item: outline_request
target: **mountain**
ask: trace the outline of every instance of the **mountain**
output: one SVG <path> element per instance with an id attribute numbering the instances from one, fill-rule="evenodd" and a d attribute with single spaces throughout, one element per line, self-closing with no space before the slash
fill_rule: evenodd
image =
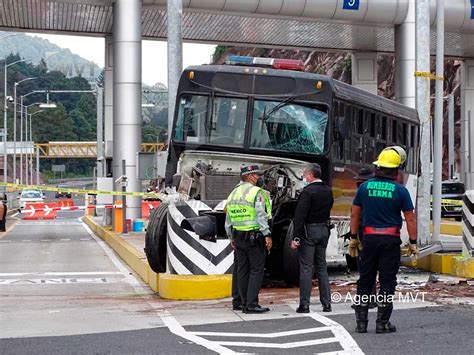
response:
<path id="1" fill-rule="evenodd" d="M 83 77 L 91 83 L 95 83 L 102 70 L 98 65 L 91 61 L 85 59 L 78 55 L 73 53 L 68 49 L 61 48 L 45 39 L 32 35 L 26 35 L 25 33 L 5 32 L 0 32 L 0 58 L 6 58 L 10 53 L 18 54 L 23 58 L 31 61 L 33 64 L 38 65 L 44 59 L 49 70 L 59 71 L 69 78 L 79 76 Z"/>

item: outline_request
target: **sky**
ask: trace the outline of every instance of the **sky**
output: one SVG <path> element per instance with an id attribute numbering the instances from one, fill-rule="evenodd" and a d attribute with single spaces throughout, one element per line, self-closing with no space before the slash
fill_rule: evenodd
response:
<path id="1" fill-rule="evenodd" d="M 151 41 L 147 40 L 142 42 L 142 80 L 144 84 L 151 85 L 158 83 L 163 83 L 167 86 L 167 44 L 163 41 Z M 96 63 L 102 68 L 104 65 L 104 38 L 41 34 L 29 34 L 43 38 L 63 48 L 69 48 L 73 53 Z M 183 48 L 183 64 L 184 68 L 191 65 L 209 64 L 216 45 L 212 45 L 189 43 L 184 43 Z"/>

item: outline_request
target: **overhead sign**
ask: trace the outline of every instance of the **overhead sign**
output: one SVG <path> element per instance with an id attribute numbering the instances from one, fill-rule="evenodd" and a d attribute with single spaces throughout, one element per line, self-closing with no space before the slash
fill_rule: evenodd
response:
<path id="1" fill-rule="evenodd" d="M 359 10 L 360 2 L 360 0 L 343 0 L 343 9 L 346 10 Z M 471 4 L 474 1 L 474 0 L 471 0 Z"/>
<path id="2" fill-rule="evenodd" d="M 474 19 L 474 0 L 471 0 L 471 17 L 469 18 Z"/>

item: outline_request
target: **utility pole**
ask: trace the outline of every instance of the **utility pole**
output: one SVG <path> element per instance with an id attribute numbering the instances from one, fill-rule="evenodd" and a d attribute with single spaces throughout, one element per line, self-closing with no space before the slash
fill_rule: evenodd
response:
<path id="1" fill-rule="evenodd" d="M 433 229 L 432 242 L 438 242 L 440 237 L 441 213 L 441 195 L 442 175 L 443 145 L 443 134 L 442 132 L 444 112 L 443 107 L 444 61 L 444 0 L 437 0 L 436 12 L 437 24 L 436 60 L 435 105 L 434 140 L 433 145 L 434 149 L 433 160 L 433 198 L 432 207 Z"/>
<path id="2" fill-rule="evenodd" d="M 97 104 L 97 153 L 97 177 L 104 177 L 105 154 L 104 149 L 104 141 L 103 112 L 103 95 L 104 89 L 100 87 L 97 87 L 97 92 L 96 96 Z"/>
<path id="3" fill-rule="evenodd" d="M 416 76 L 417 94 L 417 108 L 421 124 L 420 158 L 421 166 L 421 176 L 419 180 L 417 195 L 417 213 L 418 239 L 421 245 L 425 245 L 429 243 L 430 237 L 430 148 L 430 127 L 431 123 L 430 116 L 430 79 L 423 76 Z M 416 67 L 417 72 L 430 73 L 430 0 L 416 0 L 416 39 L 417 43 L 416 60 Z"/>
<path id="4" fill-rule="evenodd" d="M 448 98 L 448 161 L 449 175 L 450 179 L 454 179 L 455 175 L 454 150 L 454 111 L 454 95 L 449 93 Z"/>

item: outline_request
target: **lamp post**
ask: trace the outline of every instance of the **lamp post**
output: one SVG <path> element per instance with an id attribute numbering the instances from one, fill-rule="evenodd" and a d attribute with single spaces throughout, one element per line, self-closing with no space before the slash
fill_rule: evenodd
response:
<path id="1" fill-rule="evenodd" d="M 22 104 L 23 102 L 24 97 L 28 95 L 29 94 L 22 96 L 20 100 L 21 102 L 21 109 L 20 132 L 20 140 L 21 144 L 20 148 L 20 184 L 23 184 L 23 163 L 24 145 L 28 140 L 28 125 L 27 123 L 28 109 L 30 106 L 39 105 L 42 103 L 40 102 L 36 102 L 26 106 Z M 23 129 L 23 108 L 25 108 L 25 124 L 25 129 Z M 28 163 L 26 167 L 26 172 L 25 181 L 28 182 Z M 25 142 L 23 142 L 23 131 L 25 131 Z M 26 158 L 26 162 L 28 161 Z"/>
<path id="2" fill-rule="evenodd" d="M 4 182 L 6 183 L 8 182 L 7 175 L 8 177 L 7 170 L 8 165 L 7 162 L 7 146 L 6 148 L 7 142 L 7 110 L 8 108 L 7 103 L 8 99 L 7 90 L 7 73 L 8 67 L 9 67 L 18 63 L 29 61 L 25 59 L 18 60 L 11 63 L 7 64 L 7 60 L 5 58 L 4 65 L 4 134 L 3 138 L 4 144 Z"/>
<path id="3" fill-rule="evenodd" d="M 17 88 L 21 83 L 32 80 L 37 79 L 37 77 L 30 77 L 14 83 L 14 119 L 13 123 L 14 127 L 14 131 L 13 144 L 14 142 L 13 151 L 14 149 L 13 158 L 13 180 L 16 184 L 17 178 L 16 174 L 17 176 L 16 155 L 16 149 L 17 127 Z"/>
<path id="4" fill-rule="evenodd" d="M 33 159 L 34 147 L 32 135 L 32 116 L 33 116 L 44 111 L 45 110 L 38 110 L 28 115 L 30 116 L 29 123 L 29 128 L 30 132 L 29 136 L 31 141 L 32 141 L 32 149 L 30 153 L 30 183 L 33 184 Z M 37 180 L 38 182 L 39 170 L 39 161 L 37 158 Z M 27 166 L 28 168 L 28 163 Z"/>

